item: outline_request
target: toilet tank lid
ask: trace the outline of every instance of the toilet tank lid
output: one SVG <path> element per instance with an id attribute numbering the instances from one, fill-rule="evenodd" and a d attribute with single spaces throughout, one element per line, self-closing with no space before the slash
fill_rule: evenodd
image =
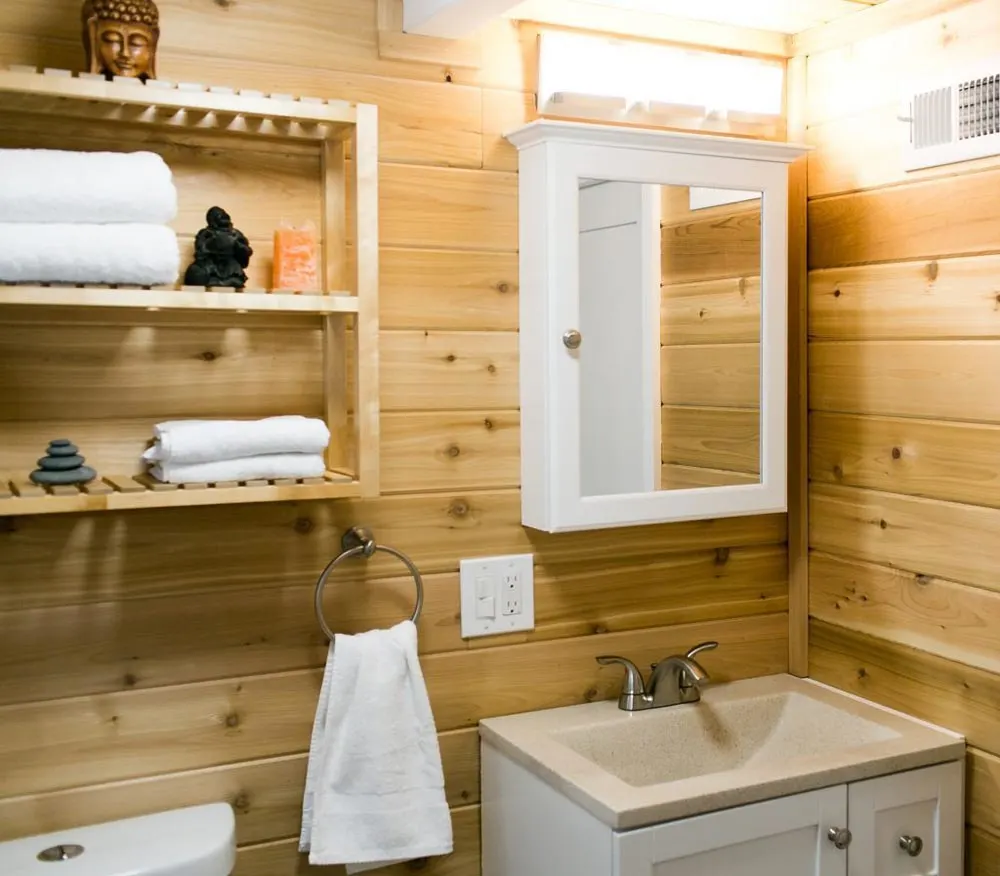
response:
<path id="1" fill-rule="evenodd" d="M 28 837 L 0 844 L 0 873 L 4 876 L 229 876 L 235 860 L 235 822 L 232 808 L 227 803 L 215 803 Z M 38 858 L 44 850 L 61 846 L 66 857 L 56 862 Z M 71 857 L 78 850 L 73 847 L 82 847 L 83 851 Z"/>

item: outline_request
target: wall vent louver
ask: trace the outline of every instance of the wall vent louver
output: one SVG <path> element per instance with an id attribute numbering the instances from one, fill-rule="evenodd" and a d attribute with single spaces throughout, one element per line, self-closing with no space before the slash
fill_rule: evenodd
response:
<path id="1" fill-rule="evenodd" d="M 917 91 L 907 100 L 907 141 L 904 147 L 904 168 L 908 171 L 948 164 L 1000 154 L 1000 59 L 984 70 L 976 71 L 976 75 Z"/>

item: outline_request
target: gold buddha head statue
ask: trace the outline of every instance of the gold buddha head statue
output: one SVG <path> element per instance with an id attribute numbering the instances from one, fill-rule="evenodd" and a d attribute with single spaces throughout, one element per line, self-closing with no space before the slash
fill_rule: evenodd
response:
<path id="1" fill-rule="evenodd" d="M 159 12 L 153 0 L 84 0 L 82 11 L 83 37 L 89 73 L 103 73 L 106 77 L 119 76 L 145 79 L 156 78 L 155 56 L 159 33 Z"/>

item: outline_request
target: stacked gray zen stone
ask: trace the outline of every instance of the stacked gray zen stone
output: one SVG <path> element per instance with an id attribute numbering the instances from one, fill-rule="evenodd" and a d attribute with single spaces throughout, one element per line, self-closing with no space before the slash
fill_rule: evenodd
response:
<path id="1" fill-rule="evenodd" d="M 78 449 L 69 439 L 56 439 L 49 443 L 46 456 L 38 460 L 39 469 L 32 472 L 30 477 L 33 482 L 44 485 L 65 485 L 86 483 L 92 481 L 96 476 L 95 470 L 85 465 L 85 458 L 78 454 Z"/>

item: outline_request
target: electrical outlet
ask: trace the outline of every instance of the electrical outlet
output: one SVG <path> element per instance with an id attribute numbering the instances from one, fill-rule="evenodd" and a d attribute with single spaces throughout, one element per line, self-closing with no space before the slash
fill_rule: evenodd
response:
<path id="1" fill-rule="evenodd" d="M 461 619 L 462 637 L 484 636 L 534 628 L 533 569 L 533 554 L 463 559 L 460 564 Z"/>

